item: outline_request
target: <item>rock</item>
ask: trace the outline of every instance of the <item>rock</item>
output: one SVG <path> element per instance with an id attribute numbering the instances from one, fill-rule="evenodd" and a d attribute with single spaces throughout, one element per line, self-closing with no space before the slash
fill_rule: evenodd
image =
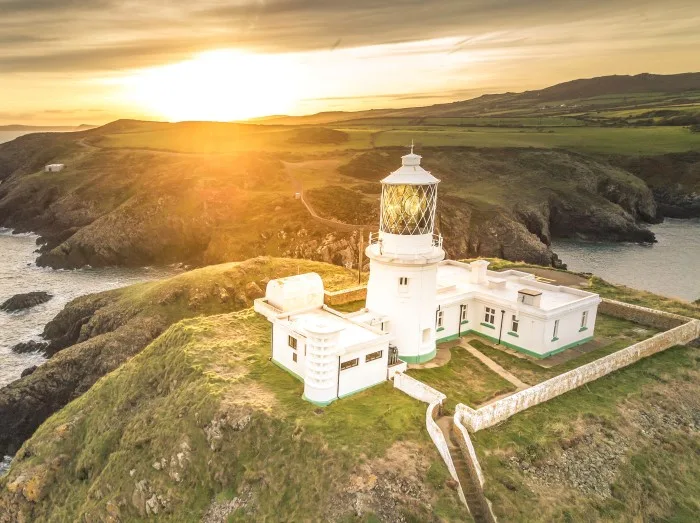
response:
<path id="1" fill-rule="evenodd" d="M 245 294 L 248 299 L 252 300 L 263 297 L 265 294 L 264 292 L 256 282 L 249 282 L 245 288 Z"/>
<path id="2" fill-rule="evenodd" d="M 48 342 L 39 342 L 31 340 L 30 341 L 17 344 L 11 347 L 11 351 L 16 353 L 21 354 L 36 352 L 44 352 L 48 348 L 49 344 Z"/>
<path id="3" fill-rule="evenodd" d="M 30 375 L 39 367 L 35 366 L 30 366 L 22 371 L 21 376 L 21 377 L 25 377 Z"/>
<path id="4" fill-rule="evenodd" d="M 27 309 L 46 302 L 53 298 L 53 295 L 43 291 L 38 291 L 15 295 L 4 302 L 0 306 L 0 310 L 8 312 L 12 312 Z"/>

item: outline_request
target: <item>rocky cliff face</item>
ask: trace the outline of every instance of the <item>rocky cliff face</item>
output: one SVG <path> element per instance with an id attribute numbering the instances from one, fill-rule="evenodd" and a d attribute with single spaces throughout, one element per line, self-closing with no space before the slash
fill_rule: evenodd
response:
<path id="1" fill-rule="evenodd" d="M 41 236 L 38 264 L 59 268 L 116 265 L 135 266 L 179 262 L 207 264 L 246 259 L 254 255 L 293 256 L 336 263 L 348 267 L 358 265 L 359 233 L 313 218 L 294 194 L 297 179 L 288 172 L 287 164 L 301 161 L 327 180 L 316 178 L 311 192 L 322 216 L 343 222 L 349 216 L 359 224 L 365 209 L 378 205 L 378 181 L 400 163 L 401 149 L 390 148 L 358 153 L 329 153 L 319 159 L 285 158 L 267 153 L 224 155 L 194 155 L 132 149 L 102 149 L 96 146 L 102 129 L 72 135 L 40 136 L 0 145 L 3 182 L 0 186 L 0 225 L 22 231 L 37 231 Z M 549 246 L 553 236 L 628 241 L 654 241 L 653 235 L 641 225 L 656 218 L 655 198 L 643 182 L 626 171 L 581 155 L 559 151 L 514 149 L 424 148 L 424 165 L 442 178 L 438 221 L 449 257 L 494 256 L 545 264 L 559 263 Z M 45 175 L 39 167 L 46 158 L 46 150 L 69 165 L 63 173 Z M 374 211 L 366 216 L 368 222 L 377 221 Z M 353 194 L 358 198 L 339 198 L 338 194 Z M 363 229 L 365 236 L 376 224 Z"/>
<path id="2" fill-rule="evenodd" d="M 612 157 L 612 162 L 628 170 L 646 182 L 651 189 L 656 200 L 661 215 L 674 218 L 688 218 L 700 216 L 700 152 L 688 152 L 646 157 Z"/>

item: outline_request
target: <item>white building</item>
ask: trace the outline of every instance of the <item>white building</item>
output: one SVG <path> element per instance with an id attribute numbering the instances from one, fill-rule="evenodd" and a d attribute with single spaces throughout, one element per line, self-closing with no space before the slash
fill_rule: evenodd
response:
<path id="1" fill-rule="evenodd" d="M 534 357 L 543 358 L 591 340 L 594 330 L 599 296 L 586 291 L 538 282 L 532 274 L 514 270 L 500 272 L 488 271 L 488 261 L 478 260 L 469 264 L 445 260 L 441 236 L 434 234 L 438 179 L 420 166 L 421 156 L 411 153 L 402 157 L 402 166 L 383 180 L 379 233 L 371 234 L 366 253 L 371 262 L 365 309 L 354 314 L 344 315 L 324 305 L 324 290 L 321 278 L 314 273 L 270 281 L 264 298 L 255 301 L 255 309 L 273 322 L 272 361 L 304 381 L 304 397 L 313 403 L 325 405 L 337 399 L 389 379 L 409 363 L 426 362 L 435 356 L 437 343 L 472 333 Z"/>
<path id="2" fill-rule="evenodd" d="M 65 167 L 65 164 L 47 164 L 44 169 L 44 172 L 58 172 L 62 171 Z"/>
<path id="3" fill-rule="evenodd" d="M 265 316 L 272 324 L 272 361 L 304 382 L 304 399 L 318 405 L 326 405 L 337 399 L 385 381 L 397 371 L 405 370 L 406 364 L 399 360 L 395 349 L 391 355 L 389 344 L 392 335 L 382 330 L 381 323 L 374 325 L 364 312 L 344 315 L 324 305 L 324 290 L 321 278 L 315 272 L 270 281 L 267 286 L 265 298 L 255 300 L 255 310 Z"/>

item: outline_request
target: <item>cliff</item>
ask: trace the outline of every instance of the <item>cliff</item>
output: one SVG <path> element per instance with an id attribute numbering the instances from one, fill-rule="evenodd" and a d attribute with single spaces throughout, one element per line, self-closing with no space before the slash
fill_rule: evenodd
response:
<path id="1" fill-rule="evenodd" d="M 134 266 L 180 262 L 202 265 L 244 259 L 257 255 L 294 256 L 352 266 L 358 262 L 358 231 L 314 218 L 293 194 L 302 188 L 318 212 L 327 219 L 366 226 L 365 234 L 377 227 L 378 180 L 398 166 L 403 148 L 385 148 L 359 151 L 326 144 L 299 144 L 296 129 L 265 132 L 290 135 L 283 150 L 266 142 L 254 142 L 247 151 L 206 153 L 154 150 L 148 147 L 164 146 L 208 150 L 221 126 L 189 123 L 184 130 L 174 125 L 122 121 L 85 132 L 29 135 L 0 146 L 0 225 L 22 231 L 36 231 L 42 236 L 38 264 L 58 268 L 117 265 Z M 553 236 L 628 241 L 654 241 L 653 235 L 641 225 L 657 218 L 653 195 L 641 180 L 622 169 L 583 155 L 553 150 L 523 149 L 478 149 L 459 147 L 423 147 L 424 163 L 443 179 L 438 219 L 451 257 L 494 256 L 550 265 L 559 263 L 549 246 Z M 43 173 L 40 166 L 49 161 L 59 161 L 69 166 L 61 173 Z M 255 126 L 246 126 L 231 136 L 257 140 Z M 131 147 L 132 135 L 139 135 L 138 147 Z M 185 130 L 191 139 L 183 144 Z"/>
<path id="2" fill-rule="evenodd" d="M 268 322 L 251 311 L 229 312 L 250 304 L 249 294 L 268 277 L 311 270 L 320 271 L 329 288 L 348 285 L 352 279 L 348 270 L 306 261 L 256 259 L 245 263 L 211 267 L 152 284 L 138 285 L 82 302 L 71 303 L 48 330 L 58 333 L 75 318 L 96 307 L 76 344 L 63 350 L 30 375 L 0 392 L 1 418 L 7 419 L 10 402 L 29 417 L 46 401 L 56 410 L 20 448 L 7 475 L 0 479 L 0 522 L 37 521 L 144 521 L 155 515 L 162 521 L 322 520 L 327 521 L 469 521 L 447 470 L 425 429 L 425 405 L 384 384 L 321 410 L 301 399 L 304 385 L 269 361 L 270 331 Z M 50 388 L 53 392 L 26 402 L 25 398 Z M 14 424 L 2 427 L 4 438 L 16 430 Z M 74 400 L 64 407 L 54 396 Z"/>
<path id="3" fill-rule="evenodd" d="M 44 329 L 44 336 L 49 342 L 47 353 L 51 358 L 31 374 L 0 389 L 0 454 L 13 454 L 44 420 L 89 389 L 96 381 L 138 353 L 171 325 L 184 318 L 239 310 L 251 306 L 253 299 L 262 295 L 268 279 L 296 273 L 301 266 L 306 271 L 316 271 L 324 277 L 327 288 L 334 289 L 355 284 L 357 276 L 354 272 L 331 265 L 295 260 L 256 258 L 242 263 L 217 265 L 185 273 L 166 280 L 138 285 L 78 298 L 69 303 Z"/>
<path id="4" fill-rule="evenodd" d="M 301 400 L 303 384 L 269 362 L 270 324 L 250 310 L 251 299 L 260 295 L 267 279 L 305 271 L 318 271 L 329 290 L 354 285 L 355 273 L 337 266 L 301 260 L 258 258 L 199 269 L 162 281 L 146 283 L 73 300 L 45 329 L 46 338 L 57 340 L 80 325 L 79 334 L 36 371 L 0 390 L 0 441 L 4 452 L 18 449 L 8 474 L 0 479 L 0 523 L 56 521 L 143 521 L 156 517 L 161 521 L 206 522 L 266 520 L 382 521 L 469 521 L 448 472 L 425 430 L 425 405 L 383 384 L 321 409 Z M 615 286 L 591 277 L 590 288 L 601 295 L 700 317 L 698 306 Z M 513 265 L 496 259 L 494 268 Z M 598 397 L 594 404 L 608 404 Z"/>
<path id="5" fill-rule="evenodd" d="M 651 189 L 657 202 L 660 213 L 666 216 L 674 218 L 685 218 L 700 217 L 700 152 L 688 152 L 686 153 L 672 153 L 664 155 L 645 157 L 615 157 L 613 161 L 646 182 Z"/>

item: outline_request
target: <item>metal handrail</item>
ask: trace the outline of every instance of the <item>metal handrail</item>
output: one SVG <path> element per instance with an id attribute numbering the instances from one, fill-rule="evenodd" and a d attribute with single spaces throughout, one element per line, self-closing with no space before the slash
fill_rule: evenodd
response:
<path id="1" fill-rule="evenodd" d="M 380 248 L 383 244 L 379 232 L 370 232 L 369 237 L 369 245 L 380 245 Z M 433 233 L 432 236 L 432 241 L 431 246 L 434 247 L 442 248 L 443 244 L 443 238 L 441 234 L 437 234 Z"/>

